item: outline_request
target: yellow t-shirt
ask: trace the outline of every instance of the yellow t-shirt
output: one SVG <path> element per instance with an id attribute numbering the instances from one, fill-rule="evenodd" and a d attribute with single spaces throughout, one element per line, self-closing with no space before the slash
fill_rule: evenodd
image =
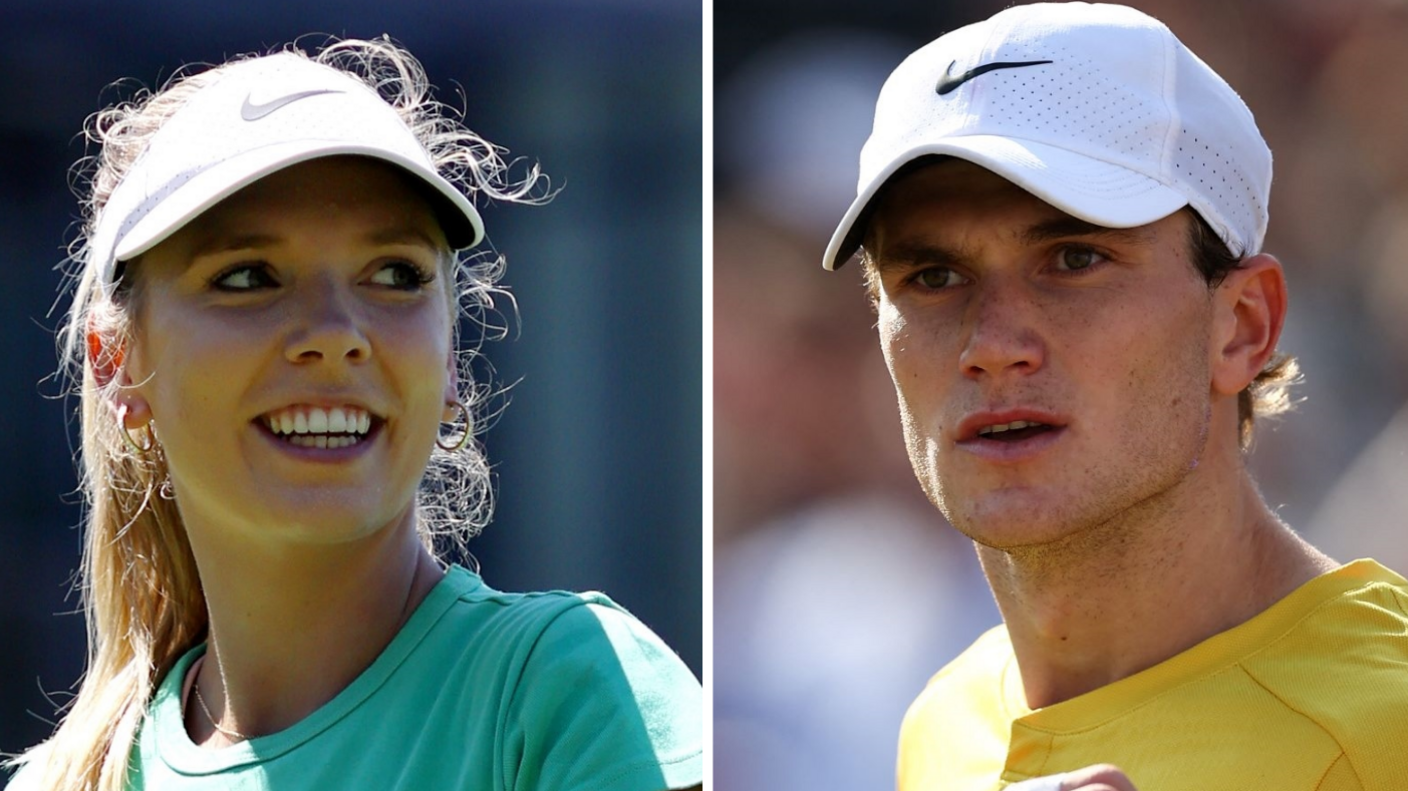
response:
<path id="1" fill-rule="evenodd" d="M 1140 791 L 1399 791 L 1408 790 L 1408 581 L 1370 560 L 1358 560 L 1312 580 L 1255 617 L 1153 667 L 1086 694 L 1039 710 L 1028 709 L 1006 627 L 991 630 L 932 679 L 908 712 L 900 731 L 898 791 L 994 791 L 1014 782 L 1104 762 L 1121 765 Z"/>

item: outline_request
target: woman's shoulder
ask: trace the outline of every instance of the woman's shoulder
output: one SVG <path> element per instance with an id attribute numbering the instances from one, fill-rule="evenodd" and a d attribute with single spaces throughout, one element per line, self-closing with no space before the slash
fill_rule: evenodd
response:
<path id="1" fill-rule="evenodd" d="M 490 587 L 477 574 L 453 565 L 447 574 L 446 583 L 456 596 L 445 615 L 443 627 L 478 632 L 480 637 L 486 632 L 513 642 L 530 642 L 538 654 L 586 650 L 614 646 L 650 654 L 676 656 L 651 629 L 604 593 L 593 591 L 578 592 L 562 590 L 507 592 Z"/>
<path id="2" fill-rule="evenodd" d="M 698 690 L 699 683 L 676 653 L 652 630 L 623 607 L 601 594 L 591 592 L 571 595 L 574 601 L 552 607 L 537 636 L 526 668 L 527 672 L 597 676 L 621 676 L 640 688 L 646 688 L 644 676 L 649 676 L 657 682 L 685 686 Z"/>
<path id="3" fill-rule="evenodd" d="M 434 629 L 466 651 L 477 653 L 492 650 L 507 654 L 500 659 L 521 669 L 521 673 L 561 673 L 576 665 L 579 672 L 603 672 L 617 668 L 628 676 L 642 672 L 684 676 L 697 688 L 698 682 L 677 655 L 653 630 L 604 593 L 555 590 L 524 592 L 503 592 L 488 585 L 475 573 L 452 566 L 445 581 L 455 597 Z"/>
<path id="4" fill-rule="evenodd" d="M 515 746 L 505 760 L 536 776 L 528 787 L 578 787 L 566 780 L 618 775 L 637 777 L 621 788 L 674 788 L 692 785 L 702 779 L 702 689 L 693 672 L 659 636 L 625 608 L 600 592 L 545 591 L 517 593 L 494 590 L 471 572 L 452 567 L 447 578 L 457 595 L 436 629 L 444 639 L 435 640 L 456 652 L 454 657 L 439 656 L 438 666 L 463 670 L 446 674 L 473 685 L 475 695 L 499 701 L 500 743 Z"/>

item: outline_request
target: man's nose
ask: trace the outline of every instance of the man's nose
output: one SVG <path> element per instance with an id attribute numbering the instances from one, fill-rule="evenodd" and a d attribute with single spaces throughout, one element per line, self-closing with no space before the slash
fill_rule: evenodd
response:
<path id="1" fill-rule="evenodd" d="M 1030 374 L 1040 369 L 1044 361 L 1046 348 L 1039 322 L 1039 308 L 1027 286 L 1014 277 L 1002 276 L 977 285 L 964 318 L 963 330 L 966 336 L 959 360 L 962 373 L 971 378 L 1012 374 Z"/>

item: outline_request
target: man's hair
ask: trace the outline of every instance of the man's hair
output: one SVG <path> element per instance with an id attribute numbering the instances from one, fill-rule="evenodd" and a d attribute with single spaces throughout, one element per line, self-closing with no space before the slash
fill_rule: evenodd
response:
<path id="1" fill-rule="evenodd" d="M 1238 395 L 1239 445 L 1245 451 L 1251 447 L 1255 419 L 1279 416 L 1293 407 L 1288 388 L 1301 380 L 1299 365 L 1294 356 L 1276 350 L 1256 376 Z M 1233 253 L 1204 219 L 1193 209 L 1186 207 L 1181 210 L 1189 215 L 1189 250 L 1193 265 L 1203 277 L 1210 292 L 1216 290 L 1230 273 L 1241 266 L 1243 257 Z M 862 246 L 861 257 L 865 289 L 873 308 L 878 304 L 879 286 L 878 271 L 871 253 Z"/>

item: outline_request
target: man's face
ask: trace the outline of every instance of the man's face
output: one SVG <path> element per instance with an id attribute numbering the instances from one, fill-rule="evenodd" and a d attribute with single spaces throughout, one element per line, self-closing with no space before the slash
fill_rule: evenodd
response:
<path id="1" fill-rule="evenodd" d="M 909 457 L 924 490 L 955 526 L 979 543 L 1003 549 L 1046 544 L 1107 523 L 1132 509 L 1156 507 L 1195 470 L 1207 442 L 1212 400 L 1210 342 L 1213 305 L 1207 286 L 1189 259 L 1189 217 L 1183 211 L 1137 229 L 1103 229 L 1075 219 L 983 168 L 960 160 L 944 160 L 900 178 L 882 193 L 865 242 L 876 275 L 879 339 L 896 388 Z"/>

